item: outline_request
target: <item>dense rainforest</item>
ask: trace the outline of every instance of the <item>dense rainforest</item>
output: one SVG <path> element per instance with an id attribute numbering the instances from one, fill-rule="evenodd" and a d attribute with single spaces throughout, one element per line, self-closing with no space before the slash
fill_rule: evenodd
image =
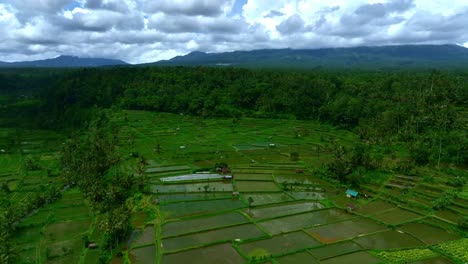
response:
<path id="1" fill-rule="evenodd" d="M 134 68 L 83 69 L 72 71 L 62 71 L 58 74 L 52 70 L 43 70 L 42 74 L 27 74 L 15 72 L 3 73 L 0 78 L 2 92 L 13 94 L 19 84 L 31 82 L 31 100 L 35 100 L 29 109 L 35 117 L 32 123 L 47 127 L 79 126 L 88 118 L 94 108 L 116 108 L 156 111 L 187 114 L 205 117 L 230 117 L 234 118 L 249 117 L 313 119 L 358 132 L 362 139 L 374 142 L 386 142 L 401 141 L 410 144 L 419 162 L 450 162 L 458 164 L 466 164 L 468 160 L 467 124 L 468 74 L 461 72 L 419 71 L 336 71 L 330 70 L 300 71 L 254 70 L 235 68 L 218 68 L 198 67 L 194 68 L 174 67 L 161 68 L 153 67 Z M 35 107 L 40 107 L 40 112 L 35 111 Z"/>
<path id="2" fill-rule="evenodd" d="M 384 146 L 404 144 L 410 153 L 406 167 L 427 165 L 439 168 L 452 166 L 465 167 L 468 162 L 468 74 L 463 72 L 427 70 L 391 71 L 327 70 L 299 71 L 198 67 L 122 67 L 118 68 L 89 68 L 68 70 L 52 69 L 17 69 L 0 71 L 0 116 L 4 126 L 11 124 L 33 128 L 44 128 L 68 131 L 72 137 L 63 148 L 61 155 L 62 178 L 66 186 L 76 185 L 90 202 L 97 213 L 104 215 L 102 224 L 108 232 L 107 248 L 111 248 L 122 239 L 128 225 L 130 208 L 125 203 L 133 194 L 143 189 L 143 183 L 127 175 L 113 174 L 112 167 L 120 162 L 116 155 L 113 129 L 102 115 L 101 109 L 115 110 L 124 109 L 156 111 L 203 117 L 231 117 L 234 123 L 244 117 L 315 120 L 355 132 L 362 141 L 351 150 L 347 150 L 340 146 L 334 146 L 335 159 L 328 166 L 328 170 L 344 183 L 353 183 L 352 178 L 347 177 L 355 167 L 372 167 L 369 155 L 369 146 L 376 144 Z M 47 190 L 50 194 L 40 198 L 21 212 L 14 212 L 14 208 L 6 206 L 0 217 L 0 238 L 6 241 L 14 225 L 31 211 L 57 198 L 62 187 L 52 186 Z M 5 241 L 0 249 L 6 257 L 11 250 Z M 112 195 L 106 198 L 104 190 L 111 190 Z"/>

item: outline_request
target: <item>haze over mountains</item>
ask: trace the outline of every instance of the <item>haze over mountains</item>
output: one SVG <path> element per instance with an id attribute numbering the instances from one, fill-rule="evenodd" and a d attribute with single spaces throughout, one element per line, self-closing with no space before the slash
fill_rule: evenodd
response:
<path id="1" fill-rule="evenodd" d="M 0 67 L 26 68 L 42 67 L 47 68 L 61 68 L 84 67 L 95 67 L 108 66 L 123 65 L 127 65 L 127 63 L 123 61 L 119 60 L 99 58 L 81 58 L 73 56 L 60 56 L 55 58 L 42 60 L 30 61 L 14 62 L 10 63 L 4 62 L 0 62 Z"/>
<path id="2" fill-rule="evenodd" d="M 468 67 L 468 48 L 456 45 L 402 45 L 400 46 L 366 47 L 344 48 L 304 49 L 299 50 L 293 49 L 269 49 L 246 51 L 239 51 L 220 53 L 208 53 L 196 51 L 183 56 L 178 56 L 171 59 L 142 65 L 173 66 L 197 66 L 201 65 L 212 66 L 268 67 L 283 68 L 309 68 L 318 67 L 347 68 L 402 67 Z M 6 63 L 0 61 L 0 67 L 94 67 L 131 65 L 119 60 L 96 58 L 81 58 L 70 56 L 61 56 L 56 58 L 36 61 Z"/>
<path id="3" fill-rule="evenodd" d="M 223 53 L 213 53 L 193 52 L 184 56 L 179 56 L 167 61 L 156 62 L 155 65 L 225 65 L 242 66 L 265 67 L 293 67 L 297 68 L 326 67 L 414 67 L 461 67 L 468 66 L 468 49 L 457 45 L 405 45 L 403 46 L 365 47 L 345 48 L 335 48 L 313 49 L 296 50 L 292 49 L 271 49 L 248 51 L 239 51 Z"/>

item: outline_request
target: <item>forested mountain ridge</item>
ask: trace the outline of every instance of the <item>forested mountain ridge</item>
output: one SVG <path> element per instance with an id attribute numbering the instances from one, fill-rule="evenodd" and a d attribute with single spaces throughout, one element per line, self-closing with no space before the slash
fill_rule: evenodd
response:
<path id="1" fill-rule="evenodd" d="M 195 51 L 183 56 L 177 56 L 171 59 L 149 63 L 139 64 L 141 66 L 151 65 L 162 66 L 232 66 L 262 68 L 281 68 L 308 69 L 320 67 L 327 68 L 362 68 L 366 69 L 383 68 L 431 68 L 435 67 L 446 68 L 461 68 L 468 67 L 468 49 L 460 45 L 404 45 L 373 47 L 334 48 L 312 49 L 267 49 L 247 51 L 238 51 L 219 53 L 208 53 Z M 25 68 L 29 67 L 48 68 L 97 67 L 108 66 L 123 66 L 129 64 L 120 60 L 97 58 L 82 58 L 71 56 L 60 56 L 56 58 L 35 61 L 7 62 L 0 62 L 0 68 Z"/>
<path id="2" fill-rule="evenodd" d="M 12 63 L 4 62 L 0 62 L 0 67 L 7 67 L 16 68 L 20 67 L 22 68 L 29 67 L 60 68 L 83 67 L 93 67 L 108 66 L 123 65 L 127 65 L 127 63 L 123 61 L 119 60 L 99 58 L 83 58 L 72 56 L 60 56 L 55 58 L 42 60 L 31 61 L 11 62 Z"/>
<path id="3" fill-rule="evenodd" d="M 343 48 L 301 49 L 271 49 L 217 53 L 192 52 L 184 56 L 178 56 L 169 60 L 156 62 L 155 65 L 175 65 L 190 66 L 199 65 L 224 66 L 229 65 L 236 66 L 259 67 L 311 68 L 316 67 L 350 68 L 397 67 L 401 68 L 418 67 L 433 67 L 437 66 L 450 68 L 468 66 L 468 49 L 457 45 L 401 45 L 399 46 L 365 47 Z"/>

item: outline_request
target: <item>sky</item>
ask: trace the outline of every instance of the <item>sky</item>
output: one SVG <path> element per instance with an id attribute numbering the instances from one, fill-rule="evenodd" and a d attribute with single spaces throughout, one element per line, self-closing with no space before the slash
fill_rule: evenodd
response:
<path id="1" fill-rule="evenodd" d="M 408 44 L 456 44 L 468 47 L 468 0 L 189 0 L 0 0 L 0 61 L 19 61 L 51 58 L 63 55 L 120 59 L 130 63 L 144 63 L 167 59 L 194 51 L 217 52 L 271 48 L 282 48 L 305 49 L 335 47 L 374 46 Z"/>

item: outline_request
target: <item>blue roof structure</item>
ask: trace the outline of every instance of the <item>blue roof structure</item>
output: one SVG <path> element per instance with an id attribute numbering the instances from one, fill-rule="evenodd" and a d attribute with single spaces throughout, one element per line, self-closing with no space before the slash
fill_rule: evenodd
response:
<path id="1" fill-rule="evenodd" d="M 352 197 L 356 198 L 359 194 L 358 192 L 354 190 L 348 189 L 346 192 L 346 194 Z"/>

